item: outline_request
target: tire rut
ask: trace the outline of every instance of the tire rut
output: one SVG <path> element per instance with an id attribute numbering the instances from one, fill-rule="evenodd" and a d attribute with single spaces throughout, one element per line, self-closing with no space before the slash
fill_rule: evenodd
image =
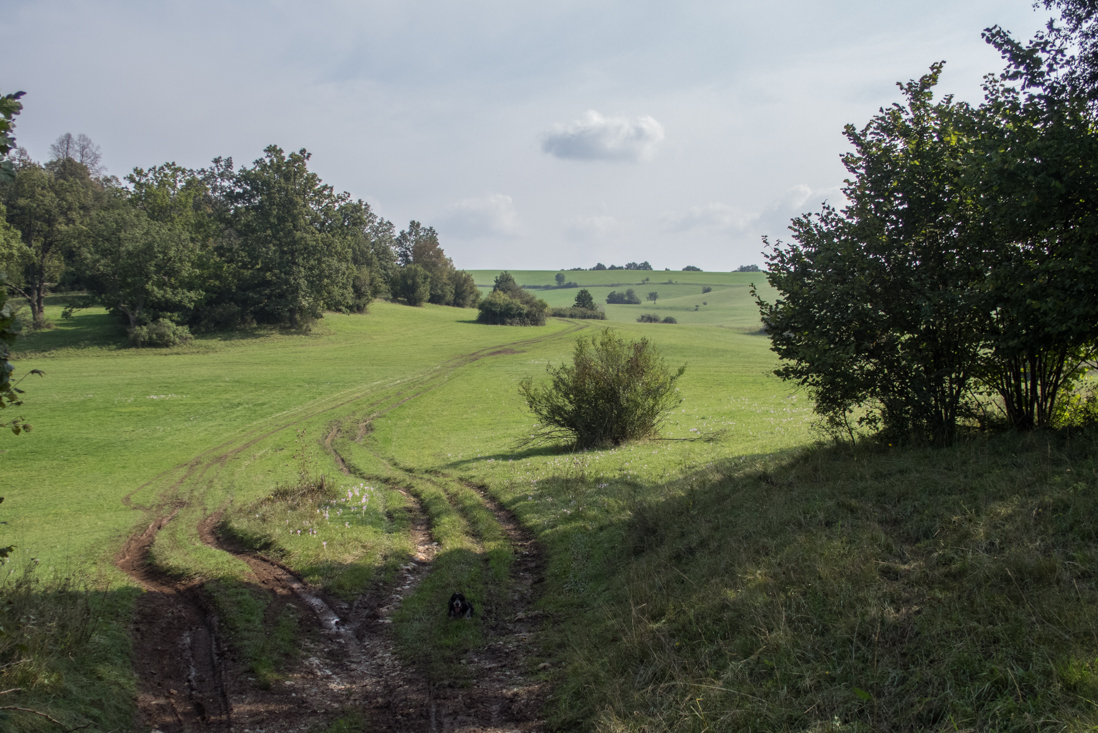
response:
<path id="1" fill-rule="evenodd" d="M 379 729 L 413 731 L 534 731 L 543 728 L 537 716 L 545 690 L 525 675 L 527 639 L 535 630 L 537 613 L 530 610 L 543 569 L 540 551 L 511 515 L 478 490 L 507 533 L 516 558 L 510 601 L 514 613 L 493 622 L 489 644 L 468 660 L 478 685 L 471 689 L 442 688 L 400 662 L 391 631 L 392 616 L 429 571 L 436 549 L 423 508 L 412 493 L 400 489 L 412 506 L 411 534 L 415 551 L 389 586 L 378 586 L 349 603 L 326 600 L 280 563 L 237 546 L 217 532 L 220 512 L 205 517 L 196 529 L 204 544 L 242 558 L 276 610 L 289 603 L 301 610 L 302 662 L 267 690 L 262 688 L 226 646 L 213 606 L 201 580 L 172 578 L 154 568 L 149 558 L 156 535 L 188 505 L 179 498 L 183 486 L 221 467 L 262 440 L 301 423 L 361 401 L 373 415 L 384 414 L 441 386 L 456 369 L 490 356 L 520 353 L 518 349 L 588 328 L 588 324 L 572 324 L 564 331 L 494 346 L 452 358 L 428 372 L 399 383 L 371 388 L 268 429 L 254 428 L 156 476 L 121 499 L 124 505 L 153 517 L 147 526 L 129 538 L 114 560 L 144 591 L 137 601 L 132 628 L 136 674 L 139 680 L 137 726 L 170 733 L 262 730 L 266 733 L 304 731 L 347 710 L 360 710 Z M 352 475 L 331 442 L 339 432 L 335 426 L 323 440 L 343 474 Z M 167 482 L 150 505 L 137 504 L 133 497 Z M 368 431 L 369 420 L 361 422 L 354 442 L 361 442 Z"/>

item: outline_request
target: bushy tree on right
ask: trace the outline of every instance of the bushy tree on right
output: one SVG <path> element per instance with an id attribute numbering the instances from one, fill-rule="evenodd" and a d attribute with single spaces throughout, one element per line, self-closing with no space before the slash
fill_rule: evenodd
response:
<path id="1" fill-rule="evenodd" d="M 768 280 L 779 292 L 773 303 L 756 296 L 773 348 L 783 358 L 777 374 L 807 387 L 829 427 L 852 434 L 858 425 L 894 437 L 941 444 L 953 441 L 960 423 L 989 393 L 1007 423 L 1023 429 L 1052 424 L 1062 396 L 1094 356 L 1098 334 L 1098 249 L 1094 242 L 1098 227 L 1098 139 L 1084 98 L 1040 81 L 1055 75 L 1057 57 L 1030 53 L 1024 75 L 1017 72 L 1023 55 L 1015 53 L 1011 71 L 987 82 L 985 103 L 976 108 L 932 95 L 942 68 L 938 63 L 922 79 L 902 86 L 905 101 L 882 111 L 861 131 L 849 125 L 845 132 L 855 150 L 843 158 L 851 177 L 844 189 L 848 206 L 798 218 L 791 223 L 792 242 L 778 242 L 768 251 Z"/>

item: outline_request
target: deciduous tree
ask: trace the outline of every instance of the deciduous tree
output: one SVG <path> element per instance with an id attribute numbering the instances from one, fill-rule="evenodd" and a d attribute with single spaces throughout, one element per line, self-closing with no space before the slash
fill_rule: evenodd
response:
<path id="1" fill-rule="evenodd" d="M 842 212 L 826 206 L 821 214 L 801 216 L 792 222 L 794 244 L 777 243 L 768 253 L 768 280 L 780 293 L 772 304 L 757 297 L 772 346 L 783 361 L 776 374 L 806 386 L 816 398 L 816 409 L 837 425 L 844 425 L 857 408 L 864 410 L 862 419 L 891 432 L 941 443 L 951 442 L 976 375 L 989 317 L 977 285 L 986 278 L 988 263 L 976 227 L 978 212 L 963 172 L 973 146 L 972 110 L 948 97 L 935 102 L 932 91 L 941 71 L 940 63 L 918 81 L 902 85 L 906 101 L 881 111 L 862 131 L 848 125 L 846 135 L 855 149 L 843 159 L 852 176 L 843 191 L 850 203 Z"/>

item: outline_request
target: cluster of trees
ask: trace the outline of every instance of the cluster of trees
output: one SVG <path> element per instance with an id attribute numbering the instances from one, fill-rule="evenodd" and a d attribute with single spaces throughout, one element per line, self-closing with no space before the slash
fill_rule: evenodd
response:
<path id="1" fill-rule="evenodd" d="M 102 175 L 99 149 L 88 137 L 66 135 L 51 146 L 51 161 L 37 164 L 20 148 L 10 162 L 10 179 L 0 182 L 0 198 L 4 219 L 18 236 L 0 239 L 0 271 L 7 272 L 9 292 L 28 301 L 34 326 L 44 326 L 45 296 L 54 288 L 87 291 L 90 303 L 104 306 L 121 319 L 136 343 L 170 343 L 189 337 L 189 329 L 224 330 L 257 323 L 302 328 L 329 311 L 360 312 L 376 297 L 398 297 L 413 305 L 428 302 L 468 307 L 480 298 L 469 274 L 457 271 L 441 249 L 436 232 L 415 222 L 398 235 L 393 224 L 377 216 L 365 202 L 337 192 L 308 169 L 308 151 L 286 152 L 272 145 L 249 167 L 235 168 L 231 159 L 216 158 L 208 168 L 193 171 L 172 163 L 132 171 L 123 181 Z"/>
<path id="2" fill-rule="evenodd" d="M 623 266 L 611 265 L 608 267 L 601 263 L 597 263 L 595 267 L 589 268 L 593 271 L 612 270 L 653 270 L 652 266 L 646 261 L 641 263 L 631 262 Z"/>
<path id="3" fill-rule="evenodd" d="M 623 294 L 616 291 L 611 291 L 606 298 L 606 304 L 640 304 L 641 300 L 636 294 L 633 289 L 629 288 Z"/>
<path id="4" fill-rule="evenodd" d="M 495 325 L 539 326 L 544 324 L 549 308 L 548 304 L 520 287 L 509 272 L 505 271 L 495 278 L 493 290 L 478 306 L 479 310 L 477 322 Z"/>
<path id="5" fill-rule="evenodd" d="M 572 306 L 567 308 L 553 308 L 550 313 L 554 317 L 585 319 L 606 320 L 605 312 L 597 306 L 589 290 L 581 289 L 578 293 Z"/>
<path id="6" fill-rule="evenodd" d="M 446 256 L 440 246 L 437 234 L 432 227 L 425 228 L 413 219 L 408 228 L 395 237 L 394 244 L 399 268 L 389 281 L 391 296 L 402 299 L 410 305 L 417 306 L 424 302 L 459 307 L 475 307 L 480 299 L 480 294 L 471 275 L 455 268 L 450 258 Z"/>
<path id="7" fill-rule="evenodd" d="M 985 101 L 976 107 L 933 96 L 941 64 L 917 81 L 902 85 L 905 101 L 880 112 L 861 130 L 848 126 L 845 134 L 855 149 L 843 158 L 851 177 L 844 189 L 849 205 L 793 220 L 793 243 L 778 242 L 768 253 L 768 280 L 780 294 L 773 303 L 756 297 L 774 350 L 784 359 L 778 375 L 800 383 L 814 394 L 817 409 L 833 427 L 852 433 L 856 423 L 890 435 L 947 444 L 955 437 L 960 421 L 993 403 L 1010 426 L 1025 429 L 1053 424 L 1061 398 L 1098 355 L 1098 134 L 1095 127 L 1096 76 L 1085 55 L 1069 56 L 1070 37 L 1055 27 L 1024 47 L 997 28 L 984 34 L 1008 59 L 1008 71 L 985 82 Z M 1083 7 L 1073 0 L 1056 5 Z"/>

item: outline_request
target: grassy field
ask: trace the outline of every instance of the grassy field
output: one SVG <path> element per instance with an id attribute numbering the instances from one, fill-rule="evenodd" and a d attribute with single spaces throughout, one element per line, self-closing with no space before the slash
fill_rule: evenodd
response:
<path id="1" fill-rule="evenodd" d="M 564 271 L 568 283 L 575 283 L 577 287 L 556 288 L 554 271 L 512 271 L 515 281 L 524 286 L 533 286 L 537 295 L 553 307 L 571 307 L 580 288 L 589 289 L 596 303 L 604 307 L 610 322 L 634 322 L 643 313 L 655 313 L 662 319 L 671 315 L 681 324 L 720 326 L 743 332 L 754 333 L 760 330 L 759 313 L 750 294 L 751 285 L 755 285 L 764 298 L 771 299 L 774 291 L 767 282 L 764 273 L 720 273 L 672 271 L 605 270 L 601 271 Z M 613 291 L 622 292 L 632 288 L 643 303 L 636 305 L 606 305 L 606 296 Z M 489 292 L 499 271 L 478 270 L 470 272 L 483 293 Z M 652 291 L 659 295 L 655 303 L 646 299 Z M 705 287 L 711 288 L 711 292 L 702 292 Z"/>
<path id="2" fill-rule="evenodd" d="M 505 605 L 513 558 L 479 490 L 515 513 L 547 551 L 546 584 L 539 606 L 551 621 L 531 642 L 554 692 L 547 715 L 559 730 L 1083 730 L 1098 725 L 1098 640 L 1095 636 L 1098 454 L 1091 434 L 976 437 L 950 450 L 814 447 L 810 403 L 769 374 L 775 363 L 746 290 L 757 274 L 602 271 L 564 273 L 585 288 L 659 290 L 657 305 L 610 307 L 611 323 L 554 321 L 541 328 L 479 326 L 471 310 L 376 303 L 367 316 L 328 315 L 311 334 L 260 332 L 199 339 L 190 346 L 161 351 L 127 349 L 104 313 L 86 312 L 67 322 L 50 306 L 57 328 L 22 339 L 16 367 L 45 369 L 47 376 L 28 383 L 23 413 L 36 427 L 28 436 L 5 438 L 2 541 L 20 546 L 10 569 L 38 558 L 37 581 L 8 574 L 6 596 L 79 598 L 100 626 L 86 634 L 79 619 L 54 621 L 80 643 L 51 651 L 57 662 L 0 674 L 0 687 L 26 687 L 15 702 L 48 709 L 72 727 L 90 722 L 89 730 L 125 729 L 131 697 L 124 631 L 137 590 L 112 562 L 124 539 L 166 503 L 183 507 L 152 549 L 163 572 L 217 580 L 213 592 L 240 649 L 257 674 L 277 679 L 280 660 L 293 653 L 263 621 L 242 562 L 199 542 L 198 521 L 218 510 L 238 540 L 272 554 L 335 596 L 348 598 L 393 571 L 408 554 L 408 490 L 425 510 L 440 550 L 430 573 L 394 620 L 402 654 L 434 678 L 461 677 L 460 656 L 484 642 L 477 625 L 448 626 L 437 618 L 438 598 L 458 586 L 490 604 Z M 657 439 L 599 452 L 515 448 L 534 420 L 522 407 L 516 383 L 570 357 L 574 340 L 608 325 L 630 338 L 649 337 L 673 366 L 686 363 L 681 404 Z M 638 324 L 633 314 L 692 304 L 707 283 L 709 309 L 685 310 L 678 325 Z M 550 285 L 555 272 L 513 272 L 520 284 Z M 571 303 L 575 289 L 538 290 L 549 302 Z M 309 493 L 296 489 L 322 477 L 331 489 Z M 336 446 L 350 474 L 342 474 L 324 444 Z M 91 578 L 92 595 L 64 578 Z M 20 718 L 27 730 L 50 730 L 45 722 Z M 496 272 L 474 272 L 478 285 L 489 285 Z M 99 713 L 86 700 L 110 700 Z M 652 277 L 652 285 L 614 278 Z"/>

